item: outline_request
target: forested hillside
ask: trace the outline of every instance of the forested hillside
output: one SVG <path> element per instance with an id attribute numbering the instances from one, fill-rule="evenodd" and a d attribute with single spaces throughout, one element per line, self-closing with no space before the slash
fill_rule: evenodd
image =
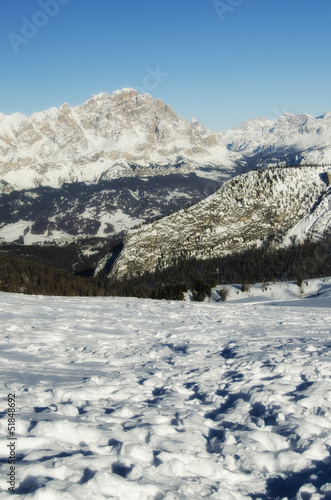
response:
<path id="1" fill-rule="evenodd" d="M 234 178 L 224 184 L 219 190 L 196 205 L 180 211 L 163 219 L 129 232 L 123 250 L 112 271 L 112 277 L 134 276 L 159 269 L 165 269 L 180 260 L 207 260 L 271 243 L 276 247 L 281 245 L 287 232 L 302 219 L 315 211 L 323 199 L 329 194 L 328 180 L 325 167 L 304 167 L 272 168 L 249 172 Z M 308 231 L 307 237 L 311 236 Z"/>
<path id="2" fill-rule="evenodd" d="M 287 248 L 276 249 L 267 244 L 259 248 L 252 248 L 239 253 L 202 260 L 182 258 L 174 261 L 167 269 L 158 269 L 153 273 L 146 272 L 138 276 L 117 280 L 108 278 L 106 271 L 95 278 L 84 278 L 54 267 L 6 255 L 0 255 L 0 290 L 8 292 L 49 295 L 108 296 L 133 296 L 145 298 L 183 300 L 185 291 L 191 290 L 193 299 L 202 300 L 210 294 L 211 288 L 217 285 L 237 283 L 244 287 L 257 282 L 270 281 L 300 280 L 331 275 L 331 235 L 329 234 L 317 242 L 310 241 L 300 244 L 294 244 Z"/>

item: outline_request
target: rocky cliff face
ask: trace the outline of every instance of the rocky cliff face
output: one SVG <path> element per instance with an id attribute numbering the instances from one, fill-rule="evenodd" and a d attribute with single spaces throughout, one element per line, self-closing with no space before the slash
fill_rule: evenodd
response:
<path id="1" fill-rule="evenodd" d="M 172 264 L 180 257 L 203 259 L 246 249 L 251 245 L 271 244 L 280 245 L 287 232 L 300 221 L 314 212 L 318 214 L 325 209 L 330 192 L 325 171 L 322 167 L 299 167 L 295 168 L 274 168 L 250 172 L 234 178 L 226 183 L 215 193 L 196 205 L 133 231 L 129 233 L 123 250 L 112 272 L 113 277 L 131 276 L 146 271 L 153 271 L 157 268 L 163 269 Z M 325 220 L 325 224 L 330 224 L 331 213 L 329 211 Z"/>
<path id="2" fill-rule="evenodd" d="M 216 170 L 223 167 L 232 168 L 233 164 L 225 147 L 220 145 L 214 133 L 207 130 L 196 120 L 190 122 L 181 118 L 169 106 L 147 94 L 141 95 L 133 89 L 125 89 L 111 94 L 101 94 L 94 96 L 81 106 L 71 107 L 67 104 L 39 113 L 35 113 L 29 118 L 19 113 L 11 116 L 0 115 L 0 173 L 2 190 L 7 193 L 15 189 L 30 189 L 40 186 L 61 187 L 64 182 L 79 182 L 96 183 L 100 180 L 107 180 L 132 175 L 149 175 L 156 170 L 169 173 L 182 165 L 185 173 L 200 166 L 212 164 Z"/>

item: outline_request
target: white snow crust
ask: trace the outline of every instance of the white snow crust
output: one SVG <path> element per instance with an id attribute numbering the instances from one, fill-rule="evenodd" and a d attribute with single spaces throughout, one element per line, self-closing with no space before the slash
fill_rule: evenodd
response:
<path id="1" fill-rule="evenodd" d="M 28 500 L 92 499 L 151 500 L 197 499 L 208 498 L 227 500 L 256 499 L 329 499 L 331 490 L 330 452 L 331 440 L 331 337 L 331 278 L 309 281 L 304 299 L 299 300 L 294 284 L 270 284 L 276 296 L 269 293 L 267 303 L 259 286 L 238 298 L 235 286 L 231 290 L 229 302 L 209 303 L 174 302 L 121 298 L 68 298 L 27 296 L 1 293 L 0 387 L 1 391 L 0 424 L 0 497 L 4 500 L 12 498 L 6 484 L 8 469 L 7 395 L 14 392 L 16 396 L 17 476 L 16 498 Z"/>

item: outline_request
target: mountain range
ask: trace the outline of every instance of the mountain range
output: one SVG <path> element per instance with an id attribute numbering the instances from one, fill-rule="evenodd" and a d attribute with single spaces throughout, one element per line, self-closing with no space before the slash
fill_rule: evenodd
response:
<path id="1" fill-rule="evenodd" d="M 132 89 L 124 89 L 111 94 L 97 94 L 80 106 L 72 107 L 67 104 L 27 117 L 19 113 L 10 116 L 0 115 L 0 238 L 4 241 L 17 241 L 21 243 L 54 242 L 62 244 L 90 236 L 103 238 L 123 233 L 137 224 L 165 216 L 203 200 L 232 178 L 248 171 L 274 165 L 331 164 L 331 112 L 315 118 L 307 114 L 297 115 L 286 114 L 274 121 L 261 118 L 252 119 L 227 132 L 217 133 L 207 129 L 196 119 L 189 121 L 176 114 L 169 105 Z"/>

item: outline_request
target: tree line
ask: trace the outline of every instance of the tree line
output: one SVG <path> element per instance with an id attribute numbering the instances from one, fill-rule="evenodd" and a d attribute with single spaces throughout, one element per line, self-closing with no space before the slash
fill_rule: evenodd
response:
<path id="1" fill-rule="evenodd" d="M 273 248 L 269 246 L 254 247 L 241 252 L 206 259 L 184 258 L 177 258 L 167 269 L 158 269 L 153 273 L 145 273 L 139 276 L 112 283 L 117 295 L 156 298 L 177 299 L 183 297 L 183 293 L 189 289 L 192 291 L 193 300 L 203 300 L 210 292 L 213 286 L 225 284 L 252 284 L 267 281 L 284 281 L 314 278 L 331 275 L 331 234 L 327 234 L 319 241 L 313 242 L 308 240 L 302 243 L 296 244 L 294 240 L 292 245 L 286 248 Z"/>
<path id="2" fill-rule="evenodd" d="M 283 281 L 315 278 L 331 275 L 331 234 L 327 233 L 320 241 L 307 241 L 298 244 L 293 240 L 292 245 L 286 248 L 275 248 L 267 244 L 260 247 L 253 247 L 239 253 L 204 259 L 176 257 L 166 269 L 157 268 L 154 272 L 146 272 L 138 276 L 117 280 L 108 279 L 109 266 L 98 278 L 80 276 L 67 270 L 29 260 L 6 254 L 0 254 L 0 291 L 44 295 L 93 296 L 117 296 L 175 300 L 182 300 L 186 291 L 190 290 L 194 301 L 204 300 L 214 286 L 235 283 L 244 285 L 268 281 Z"/>

